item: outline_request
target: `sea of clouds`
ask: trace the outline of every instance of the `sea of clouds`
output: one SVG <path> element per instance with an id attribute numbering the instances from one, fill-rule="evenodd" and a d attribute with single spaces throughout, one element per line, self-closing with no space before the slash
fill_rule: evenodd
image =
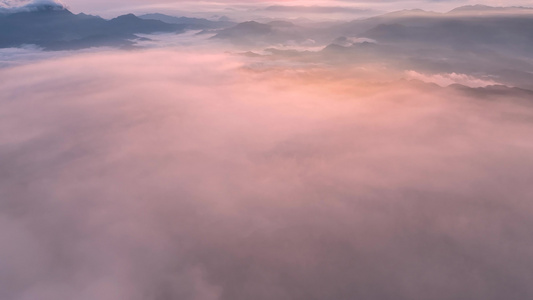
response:
<path id="1" fill-rule="evenodd" d="M 339 70 L 257 69 L 238 56 L 184 51 L 154 49 L 128 52 L 111 51 L 71 55 L 0 69 L 0 255 L 0 298 L 5 300 L 182 299 L 262 300 L 283 299 L 529 299 L 533 294 L 532 178 L 533 154 L 533 106 L 529 97 L 511 90 L 487 96 L 482 90 L 465 91 L 415 82 L 378 83 L 343 77 Z"/>

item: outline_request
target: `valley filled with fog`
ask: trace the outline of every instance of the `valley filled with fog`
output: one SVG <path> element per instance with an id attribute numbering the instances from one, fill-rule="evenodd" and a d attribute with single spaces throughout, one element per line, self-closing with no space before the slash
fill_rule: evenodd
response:
<path id="1" fill-rule="evenodd" d="M 218 4 L 234 8 L 227 13 L 175 14 L 151 6 L 130 8 L 136 13 L 102 17 L 71 10 L 64 2 L 44 1 L 0 1 L 0 300 L 106 300 L 125 299 L 138 300 L 405 299 L 452 300 L 528 299 L 533 297 L 533 187 L 533 9 L 521 6 L 468 5 L 446 10 L 414 9 L 396 10 L 397 6 L 355 6 L 308 4 L 297 6 L 286 3 Z"/>

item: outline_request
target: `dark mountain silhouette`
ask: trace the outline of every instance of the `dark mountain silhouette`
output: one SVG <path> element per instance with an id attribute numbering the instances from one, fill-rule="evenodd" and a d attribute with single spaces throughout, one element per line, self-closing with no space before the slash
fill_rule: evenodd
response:
<path id="1" fill-rule="evenodd" d="M 482 5 L 474 5 L 472 6 L 465 6 L 459 7 L 447 13 L 437 13 L 418 9 L 397 11 L 369 18 L 356 20 L 334 26 L 330 29 L 337 31 L 343 35 L 357 35 L 367 31 L 381 24 L 399 24 L 409 26 L 429 26 L 437 22 L 454 21 L 473 21 L 477 22 L 483 19 L 488 22 L 496 16 L 505 19 L 510 19 L 514 18 L 527 19 L 533 18 L 533 9 L 521 7 L 494 7 Z"/>
<path id="2" fill-rule="evenodd" d="M 376 40 L 382 43 L 424 43 L 433 47 L 437 46 L 474 51 L 485 48 L 515 53 L 528 56 L 533 56 L 533 16 L 514 16 L 499 16 L 476 18 L 472 17 L 464 18 L 440 18 L 430 21 L 424 20 L 418 25 L 407 25 L 400 22 L 391 24 L 381 24 L 359 35 Z"/>
<path id="3" fill-rule="evenodd" d="M 27 44 L 33 44 L 48 50 L 76 49 L 99 46 L 116 46 L 121 47 L 133 45 L 131 40 L 137 38 L 134 34 L 141 33 L 170 32 L 182 32 L 187 25 L 170 24 L 155 20 L 143 20 L 131 14 L 118 17 L 111 20 L 106 20 L 100 17 L 83 14 L 74 14 L 62 7 L 47 5 L 43 5 L 31 10 L 0 15 L 0 48 L 17 47 Z"/>
<path id="4" fill-rule="evenodd" d="M 279 20 L 275 20 L 268 23 L 266 24 L 276 28 L 294 28 L 297 26 L 293 23 L 288 21 Z"/>
<path id="5" fill-rule="evenodd" d="M 212 21 L 207 19 L 199 18 L 177 17 L 167 15 L 158 13 L 151 14 L 145 14 L 138 17 L 146 20 L 158 20 L 166 23 L 173 24 L 180 24 L 187 25 L 191 29 L 212 29 L 225 28 L 230 27 L 236 25 L 236 23 L 224 19 L 217 21 Z"/>
<path id="6" fill-rule="evenodd" d="M 268 37 L 273 34 L 273 28 L 271 25 L 259 23 L 254 21 L 250 21 L 248 22 L 244 22 L 223 30 L 219 31 L 212 39 L 216 39 L 227 40 L 235 44 L 253 44 L 259 41 L 266 41 Z"/>
<path id="7" fill-rule="evenodd" d="M 299 28 L 301 35 L 324 44 L 322 51 L 300 51 L 299 54 L 291 50 L 270 51 L 275 57 L 296 59 L 303 62 L 320 62 L 337 65 L 354 64 L 385 64 L 393 70 L 413 70 L 427 74 L 462 74 L 478 78 L 491 78 L 498 83 L 533 90 L 533 10 L 526 8 L 494 8 L 483 6 L 462 7 L 447 13 L 438 13 L 419 10 L 406 10 L 332 26 L 316 28 Z M 273 35 L 277 34 L 273 27 L 267 38 L 274 40 Z M 491 12 L 479 14 L 484 11 Z"/>
<path id="8" fill-rule="evenodd" d="M 236 44 L 246 45 L 250 44 L 300 42 L 312 40 L 319 44 L 326 45 L 339 36 L 356 37 L 363 37 L 378 39 L 382 43 L 398 43 L 403 41 L 407 43 L 432 43 L 437 46 L 448 46 L 452 48 L 467 48 L 474 51 L 483 46 L 503 45 L 507 48 L 514 44 L 514 51 L 523 54 L 531 52 L 533 44 L 531 40 L 533 19 L 533 9 L 517 7 L 508 7 L 504 8 L 478 5 L 460 7 L 447 13 L 439 13 L 417 9 L 397 11 L 365 19 L 360 19 L 331 26 L 303 26 L 284 21 L 276 21 L 267 23 L 245 22 L 226 29 L 218 33 L 215 38 L 228 40 Z"/>
<path id="9" fill-rule="evenodd" d="M 219 38 L 228 37 L 240 36 L 245 35 L 262 35 L 271 34 L 273 29 L 271 25 L 259 23 L 255 21 L 246 22 L 240 23 L 232 27 L 222 31 L 217 35 Z"/>
<path id="10" fill-rule="evenodd" d="M 232 27 L 219 31 L 212 39 L 217 39 L 226 40 L 238 45 L 268 45 L 288 43 L 300 43 L 306 41 L 309 37 L 310 34 L 307 29 L 286 21 L 273 21 L 265 24 L 254 21 L 240 23 Z"/>
<path id="11" fill-rule="evenodd" d="M 438 13 L 419 10 L 407 10 L 390 13 L 366 19 L 358 20 L 330 27 L 330 35 L 366 38 L 372 39 L 382 44 L 396 44 L 419 48 L 423 47 L 436 48 L 442 47 L 456 50 L 475 51 L 483 51 L 488 49 L 502 53 L 522 56 L 533 57 L 533 9 L 517 7 L 509 7 L 505 8 L 477 5 L 460 7 L 447 13 Z"/>
<path id="12" fill-rule="evenodd" d="M 365 19 L 334 25 L 298 25 L 282 20 L 273 21 L 265 24 L 254 21 L 235 24 L 226 20 L 214 21 L 197 18 L 175 17 L 162 14 L 150 14 L 139 17 L 132 14 L 124 15 L 111 20 L 84 14 L 74 14 L 59 5 L 40 4 L 9 12 L 0 11 L 0 47 L 16 47 L 26 44 L 35 44 L 48 50 L 75 49 L 97 46 L 131 46 L 139 33 L 174 32 L 182 32 L 186 29 L 200 29 L 207 33 L 214 33 L 213 39 L 225 40 L 238 45 L 249 45 L 270 47 L 274 45 L 328 45 L 338 37 L 367 38 L 374 40 L 381 45 L 399 46 L 408 52 L 413 50 L 442 48 L 472 52 L 496 51 L 503 55 L 510 55 L 522 57 L 533 57 L 533 9 L 517 7 L 504 8 L 479 5 L 461 7 L 446 13 L 438 13 L 421 10 L 403 10 Z M 362 46 L 350 47 L 356 49 Z"/>

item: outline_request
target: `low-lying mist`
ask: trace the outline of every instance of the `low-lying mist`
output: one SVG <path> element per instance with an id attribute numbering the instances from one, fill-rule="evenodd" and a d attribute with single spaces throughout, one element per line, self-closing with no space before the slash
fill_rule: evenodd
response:
<path id="1" fill-rule="evenodd" d="M 530 93 L 515 89 L 495 88 L 496 92 L 453 86 L 446 88 L 414 81 L 380 83 L 379 78 L 352 78 L 335 69 L 300 70 L 258 67 L 250 58 L 168 50 L 87 53 L 0 69 L 0 279 L 0 298 L 6 300 L 128 299 L 132 300 L 209 299 L 237 300 L 306 299 L 527 299 L 533 297 L 533 205 L 533 140 L 533 107 Z"/>

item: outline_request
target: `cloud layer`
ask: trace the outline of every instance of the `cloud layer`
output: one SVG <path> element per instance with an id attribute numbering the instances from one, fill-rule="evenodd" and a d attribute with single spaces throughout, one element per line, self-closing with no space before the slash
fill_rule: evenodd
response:
<path id="1" fill-rule="evenodd" d="M 56 0 L 4 0 L 0 1 L 0 8 L 13 9 L 20 9 L 27 8 L 25 9 L 35 8 L 41 6 L 50 6 L 65 7 L 65 5 L 62 1 Z"/>
<path id="2" fill-rule="evenodd" d="M 524 138 L 533 134 L 533 107 L 528 98 L 508 90 L 487 98 L 481 90 L 463 91 L 407 82 L 382 85 L 342 78 L 342 74 L 281 69 L 257 69 L 234 57 L 162 50 L 140 52 L 83 54 L 0 70 L 0 224 L 0 298 L 7 300 L 120 299 L 456 299 L 528 299 L 533 295 L 532 236 L 532 142 Z"/>

